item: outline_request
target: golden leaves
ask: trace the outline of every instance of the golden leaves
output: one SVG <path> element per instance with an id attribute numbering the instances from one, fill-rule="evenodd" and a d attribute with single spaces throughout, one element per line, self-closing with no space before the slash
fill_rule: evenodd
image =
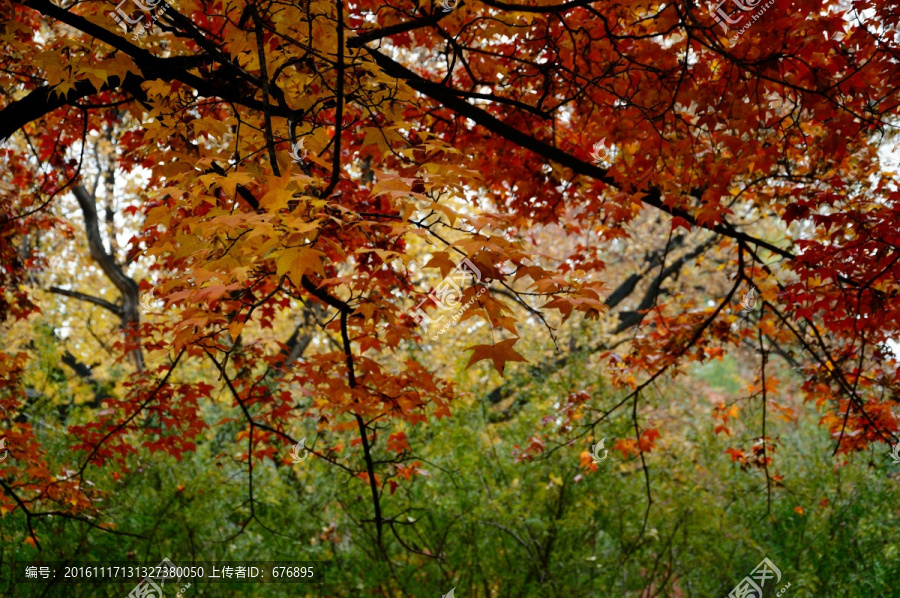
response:
<path id="1" fill-rule="evenodd" d="M 302 276 L 310 273 L 314 273 L 324 277 L 325 273 L 323 265 L 324 253 L 309 247 L 287 248 L 276 253 L 277 276 L 287 274 L 295 285 L 299 287 Z"/>

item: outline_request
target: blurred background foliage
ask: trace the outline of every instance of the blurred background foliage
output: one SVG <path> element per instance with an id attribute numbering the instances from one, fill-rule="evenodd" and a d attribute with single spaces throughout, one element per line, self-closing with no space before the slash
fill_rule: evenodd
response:
<path id="1" fill-rule="evenodd" d="M 415 474 L 384 494 L 382 506 L 393 522 L 386 530 L 385 555 L 376 550 L 368 485 L 311 455 L 302 463 L 254 462 L 252 520 L 247 465 L 233 439 L 239 424 L 215 426 L 181 461 L 142 448 L 123 476 L 88 469 L 88 479 L 108 490 L 107 509 L 117 531 L 140 535 L 135 537 L 101 531 L 79 521 L 48 517 L 36 523 L 41 552 L 29 543 L 22 511 L 0 517 L 1 592 L 13 596 L 126 596 L 134 584 L 14 584 L 10 574 L 14 561 L 133 561 L 250 560 L 330 561 L 318 584 L 213 584 L 194 581 L 184 596 L 442 596 L 455 587 L 455 597 L 580 596 L 724 596 L 766 556 L 780 569 L 787 596 L 892 597 L 900 574 L 900 495 L 896 486 L 900 469 L 880 451 L 832 458 L 833 445 L 812 404 L 801 404 L 793 391 L 800 381 L 788 370 L 778 371 L 780 400 L 789 412 L 768 414 L 767 433 L 778 444 L 768 473 L 725 454 L 730 447 L 750 447 L 760 431 L 760 400 L 748 400 L 745 386 L 752 377 L 733 356 L 694 367 L 687 375 L 660 381 L 637 402 L 641 421 L 660 432 L 643 468 L 639 455 L 615 449 L 614 439 L 634 436 L 632 409 L 621 409 L 586 433 L 583 444 L 560 444 L 564 407 L 571 395 L 588 392 L 594 405 L 612 406 L 622 397 L 608 388 L 593 355 L 581 354 L 550 376 L 538 375 L 540 360 L 511 366 L 503 383 L 514 392 L 495 406 L 486 392 L 502 380 L 485 366 L 464 371 L 449 358 L 447 367 L 456 368 L 461 398 L 454 403 L 453 415 L 407 430 Z M 33 404 L 32 420 L 51 461 L 64 459 L 70 443 L 56 406 L 67 403 L 77 385 L 48 357 L 32 375 L 34 386 L 54 399 Z M 739 406 L 727 432 L 714 433 L 716 404 Z M 205 414 L 209 425 L 235 415 L 228 405 L 212 403 Z M 595 466 L 584 452 L 603 437 L 608 457 Z M 428 361 L 437 347 L 410 347 L 410 357 Z M 69 418 L 85 417 L 75 406 Z M 54 342 L 45 329 L 46 349 Z M 462 324 L 452 333 L 465 336 Z"/>

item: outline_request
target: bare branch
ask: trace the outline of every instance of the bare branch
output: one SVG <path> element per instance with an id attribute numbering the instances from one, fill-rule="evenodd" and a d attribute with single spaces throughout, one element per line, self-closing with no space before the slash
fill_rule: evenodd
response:
<path id="1" fill-rule="evenodd" d="M 74 187 L 73 192 L 84 216 L 86 233 L 92 257 L 107 277 L 120 292 L 123 299 L 120 316 L 122 328 L 127 332 L 136 333 L 140 317 L 138 309 L 139 305 L 138 285 L 133 279 L 129 277 L 107 252 L 104 247 L 100 232 L 95 198 L 88 193 L 84 186 L 80 184 Z M 136 366 L 139 370 L 143 369 L 143 358 L 140 348 L 135 348 L 132 353 Z"/>
<path id="2" fill-rule="evenodd" d="M 111 312 L 120 318 L 124 318 L 124 313 L 122 307 L 100 298 L 76 291 L 72 291 L 53 286 L 46 289 L 52 293 L 74 298 L 94 304 L 104 308 Z"/>

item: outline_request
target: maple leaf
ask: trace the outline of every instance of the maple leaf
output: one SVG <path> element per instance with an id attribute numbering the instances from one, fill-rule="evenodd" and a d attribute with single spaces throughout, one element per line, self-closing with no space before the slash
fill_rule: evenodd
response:
<path id="1" fill-rule="evenodd" d="M 685 228 L 689 233 L 691 230 L 691 225 L 688 221 L 681 217 L 676 216 L 672 219 L 671 224 L 671 228 L 674 232 L 679 227 Z"/>
<path id="2" fill-rule="evenodd" d="M 279 253 L 277 261 L 277 275 L 287 274 L 296 286 L 300 286 L 303 275 L 310 273 L 315 273 L 321 276 L 325 275 L 323 263 L 324 254 L 317 250 L 306 247 L 301 247 L 284 250 Z"/>
<path id="3" fill-rule="evenodd" d="M 626 458 L 632 453 L 636 455 L 640 452 L 637 446 L 637 441 L 632 438 L 618 439 L 611 449 L 621 451 L 624 460 Z"/>
<path id="4" fill-rule="evenodd" d="M 389 435 L 387 442 L 388 449 L 401 454 L 404 450 L 409 450 L 410 448 L 408 442 L 407 436 L 404 432 L 400 431 Z"/>
<path id="5" fill-rule="evenodd" d="M 464 350 L 472 350 L 473 354 L 466 366 L 467 369 L 477 362 L 487 359 L 491 359 L 495 368 L 502 376 L 506 362 L 513 361 L 527 362 L 528 361 L 511 347 L 520 339 L 516 337 L 502 341 L 493 345 L 476 345 L 468 347 Z"/>
<path id="6" fill-rule="evenodd" d="M 446 277 L 449 273 L 457 267 L 457 264 L 452 258 L 448 252 L 438 252 L 431 254 L 430 259 L 424 267 L 427 268 L 439 268 L 442 277 Z"/>
<path id="7" fill-rule="evenodd" d="M 730 448 L 725 451 L 725 453 L 731 456 L 733 462 L 740 460 L 742 461 L 746 459 L 744 451 L 734 448 Z"/>
<path id="8" fill-rule="evenodd" d="M 655 429 L 649 429 L 642 432 L 639 445 L 642 452 L 650 452 L 654 445 L 654 441 L 662 435 Z"/>
<path id="9" fill-rule="evenodd" d="M 597 466 L 593 457 L 591 453 L 587 451 L 582 451 L 579 455 L 580 466 L 585 469 L 589 469 L 593 471 L 597 471 Z"/>

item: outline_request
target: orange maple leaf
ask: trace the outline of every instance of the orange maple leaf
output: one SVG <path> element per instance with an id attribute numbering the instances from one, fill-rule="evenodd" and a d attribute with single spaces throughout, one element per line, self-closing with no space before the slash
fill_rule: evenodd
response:
<path id="1" fill-rule="evenodd" d="M 731 455 L 733 462 L 737 461 L 746 457 L 743 450 L 732 448 L 730 448 L 725 451 L 725 453 Z"/>
<path id="2" fill-rule="evenodd" d="M 516 338 L 508 339 L 492 345 L 476 345 L 468 347 L 464 350 L 473 350 L 473 353 L 466 367 L 466 370 L 475 363 L 487 359 L 491 359 L 496 370 L 502 375 L 504 370 L 505 363 L 509 361 L 517 361 L 526 362 L 528 361 L 511 347 L 520 339 Z"/>
<path id="3" fill-rule="evenodd" d="M 398 453 L 402 453 L 404 449 L 410 449 L 408 442 L 407 436 L 404 432 L 400 431 L 389 435 L 387 442 L 388 449 Z"/>
<path id="4" fill-rule="evenodd" d="M 646 452 L 650 452 L 654 445 L 655 440 L 662 435 L 655 429 L 649 429 L 644 431 L 641 435 L 639 446 L 641 451 Z"/>
<path id="5" fill-rule="evenodd" d="M 637 443 L 634 438 L 618 439 L 611 449 L 621 451 L 624 459 L 627 458 L 633 451 L 636 455 L 640 452 L 636 447 Z"/>

